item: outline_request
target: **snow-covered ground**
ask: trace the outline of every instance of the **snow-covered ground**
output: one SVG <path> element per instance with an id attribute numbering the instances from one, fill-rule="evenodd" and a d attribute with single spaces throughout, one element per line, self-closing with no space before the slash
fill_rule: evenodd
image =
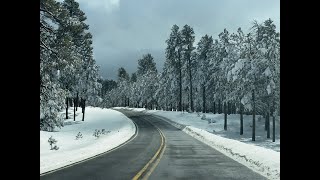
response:
<path id="1" fill-rule="evenodd" d="M 86 107 L 85 120 L 82 121 L 82 112 L 80 107 L 76 113 L 76 121 L 73 121 L 73 108 L 70 108 L 69 113 L 69 119 L 64 121 L 64 126 L 60 129 L 58 128 L 53 132 L 40 131 L 40 174 L 52 170 L 77 162 L 88 158 L 107 151 L 116 147 L 127 141 L 135 134 L 136 128 L 133 122 L 123 114 L 117 111 L 109 109 L 105 109 L 90 107 Z M 50 150 L 50 146 L 48 140 L 51 136 L 58 141 L 56 144 L 59 148 L 58 150 Z M 93 135 L 96 129 L 101 130 L 105 128 L 106 134 L 101 134 L 98 139 Z M 83 137 L 76 140 L 76 136 L 80 131 Z"/>
<path id="2" fill-rule="evenodd" d="M 183 131 L 195 138 L 205 143 L 246 166 L 270 179 L 280 179 L 280 117 L 276 117 L 276 141 L 272 143 L 272 122 L 270 128 L 271 130 L 270 139 L 267 139 L 267 134 L 264 128 L 264 119 L 258 115 L 256 118 L 256 141 L 251 141 L 252 131 L 251 125 L 252 123 L 252 115 L 244 115 L 244 120 L 243 135 L 240 135 L 240 115 L 228 115 L 227 131 L 224 131 L 224 114 L 219 114 L 205 113 L 206 117 L 206 121 L 201 119 L 203 114 L 191 113 L 183 112 L 185 113 L 171 111 L 151 110 L 146 110 L 143 108 L 125 108 L 127 109 L 157 115 L 166 118 L 161 118 L 164 120 L 179 128 L 183 125 L 187 126 L 183 130 Z"/>

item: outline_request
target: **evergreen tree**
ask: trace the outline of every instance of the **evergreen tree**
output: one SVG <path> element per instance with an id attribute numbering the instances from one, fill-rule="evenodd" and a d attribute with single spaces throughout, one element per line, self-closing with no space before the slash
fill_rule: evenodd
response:
<path id="1" fill-rule="evenodd" d="M 193 28 L 188 25 L 185 25 L 181 31 L 181 36 L 183 47 L 183 58 L 185 63 L 187 63 L 187 68 L 189 79 L 189 97 L 190 101 L 189 106 L 191 111 L 193 112 L 194 110 L 193 95 L 192 90 L 193 92 L 192 79 L 192 69 L 194 68 L 192 65 L 191 52 L 196 48 L 192 46 L 195 40 L 195 38 Z"/>
<path id="2" fill-rule="evenodd" d="M 88 30 L 89 26 L 84 23 L 86 18 L 84 13 L 79 8 L 79 4 L 72 0 L 66 0 L 61 3 L 53 0 L 41 0 L 40 3 L 40 129 L 51 131 L 56 127 L 61 127 L 63 119 L 57 114 L 66 106 L 66 118 L 68 117 L 67 113 L 68 109 L 68 102 L 79 95 L 87 99 L 90 105 L 98 105 L 97 101 L 101 101 L 98 95 L 100 91 L 101 85 L 98 81 L 98 67 L 95 63 L 92 52 L 92 37 Z"/>
<path id="3" fill-rule="evenodd" d="M 169 39 L 166 40 L 167 45 L 166 52 L 166 58 L 170 64 L 174 69 L 175 75 L 174 73 L 174 77 L 177 77 L 177 79 L 179 87 L 178 109 L 178 111 L 181 111 L 182 109 L 182 62 L 182 42 L 181 31 L 180 33 L 179 28 L 177 25 L 173 25 L 173 27 L 172 27 Z"/>
<path id="4" fill-rule="evenodd" d="M 132 73 L 130 81 L 133 83 L 137 81 L 137 77 L 136 73 Z"/>
<path id="5" fill-rule="evenodd" d="M 154 61 L 154 59 L 151 54 L 145 54 L 147 55 L 143 55 L 143 58 L 138 60 L 138 68 L 137 75 L 140 76 L 141 76 L 149 72 L 149 71 L 153 71 L 153 72 L 157 73 L 156 64 Z"/>
<path id="6" fill-rule="evenodd" d="M 205 99 L 207 99 L 206 93 L 205 93 L 208 86 L 212 84 L 209 84 L 210 80 L 210 75 L 209 71 L 210 59 L 211 59 L 213 54 L 211 53 L 213 44 L 213 40 L 211 36 L 205 35 L 200 40 L 198 44 L 197 50 L 198 58 L 199 69 L 198 74 L 198 82 L 202 90 L 202 100 L 203 104 L 202 109 L 203 112 L 206 112 L 206 104 Z"/>

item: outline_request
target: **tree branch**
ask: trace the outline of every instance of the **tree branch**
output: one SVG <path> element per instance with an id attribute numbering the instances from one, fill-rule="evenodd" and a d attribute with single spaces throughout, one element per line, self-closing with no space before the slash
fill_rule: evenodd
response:
<path id="1" fill-rule="evenodd" d="M 57 55 L 58 53 L 57 52 L 53 50 L 49 47 L 43 42 L 40 40 L 41 45 L 39 46 L 41 47 L 48 50 Z"/>
<path id="2" fill-rule="evenodd" d="M 40 27 L 42 27 L 49 32 L 53 32 L 54 30 L 52 28 L 45 26 L 41 21 L 40 23 Z"/>
<path id="3" fill-rule="evenodd" d="M 60 24 L 60 21 L 59 20 L 54 14 L 43 8 L 40 8 L 40 11 L 44 12 L 48 14 L 53 17 L 56 21 L 57 22 Z"/>

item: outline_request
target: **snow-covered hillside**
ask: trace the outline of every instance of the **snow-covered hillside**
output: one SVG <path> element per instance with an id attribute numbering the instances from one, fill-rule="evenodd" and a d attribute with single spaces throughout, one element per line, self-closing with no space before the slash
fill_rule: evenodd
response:
<path id="1" fill-rule="evenodd" d="M 76 113 L 76 121 L 73 121 L 73 108 L 69 109 L 69 119 L 64 122 L 64 127 L 56 129 L 56 132 L 50 132 L 40 131 L 40 174 L 51 170 L 71 164 L 107 151 L 122 144 L 132 137 L 135 134 L 136 128 L 133 122 L 120 112 L 113 110 L 90 107 L 86 107 L 85 121 L 81 121 L 82 117 L 81 109 L 80 107 Z M 50 146 L 48 140 L 51 136 L 58 141 L 56 144 L 59 148 L 58 150 L 50 150 Z M 103 128 L 108 133 L 102 134 L 97 138 L 93 135 L 96 129 L 101 131 Z M 82 134 L 82 138 L 76 139 L 76 137 L 79 132 Z"/>

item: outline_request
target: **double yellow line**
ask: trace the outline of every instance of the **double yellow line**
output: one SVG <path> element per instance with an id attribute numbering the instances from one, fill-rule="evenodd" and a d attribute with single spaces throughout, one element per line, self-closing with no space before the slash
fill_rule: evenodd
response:
<path id="1" fill-rule="evenodd" d="M 161 158 L 164 152 L 166 146 L 165 141 L 165 137 L 162 131 L 157 127 L 154 124 L 150 123 L 159 131 L 161 138 L 161 144 L 159 148 L 155 154 L 149 162 L 133 177 L 132 180 L 136 180 L 140 179 L 144 180 L 148 179 L 148 178 L 154 170 L 160 161 Z M 146 171 L 151 164 L 153 164 L 152 165 L 147 173 Z"/>

